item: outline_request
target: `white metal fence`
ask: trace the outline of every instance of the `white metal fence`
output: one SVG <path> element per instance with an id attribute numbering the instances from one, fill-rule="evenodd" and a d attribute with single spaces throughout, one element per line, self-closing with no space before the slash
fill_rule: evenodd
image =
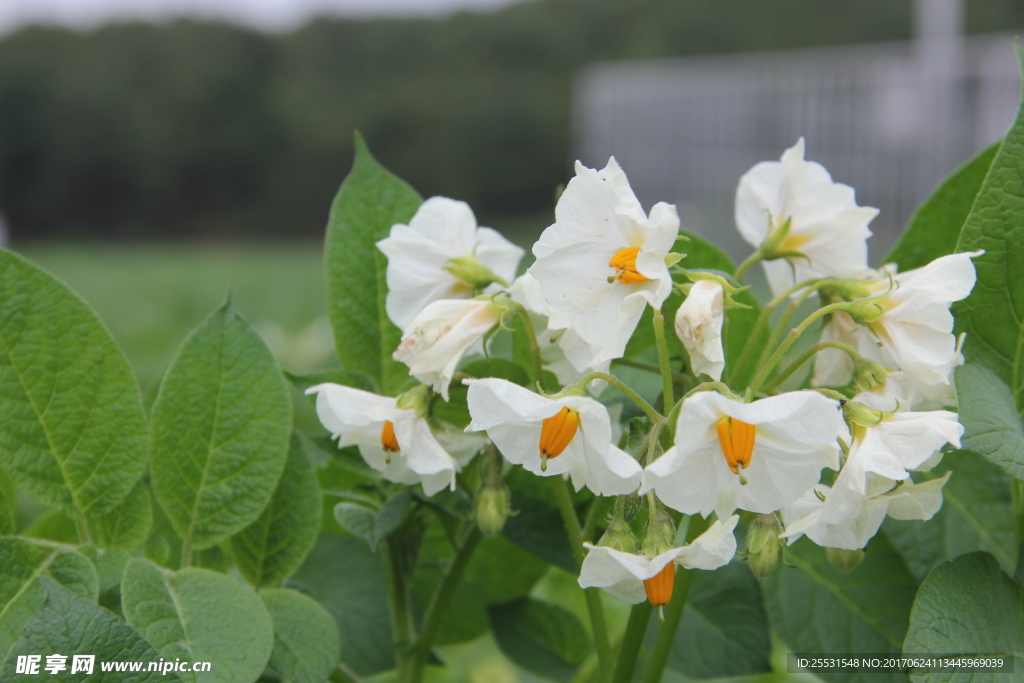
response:
<path id="1" fill-rule="evenodd" d="M 875 261 L 886 253 L 916 207 L 939 181 L 965 160 L 1006 133 L 1019 101 L 1019 82 L 1012 35 L 988 35 L 949 43 L 940 55 L 913 42 L 780 52 L 592 65 L 578 78 L 574 101 L 577 156 L 589 166 L 602 166 L 612 154 L 620 161 L 645 207 L 657 201 L 676 202 L 685 227 L 712 237 L 736 255 L 747 253 L 732 224 L 732 198 L 739 176 L 758 161 L 776 159 L 802 135 L 807 141 L 807 158 L 823 163 L 836 180 L 855 187 L 859 203 L 880 208 L 882 212 L 872 225 L 871 253 Z"/>

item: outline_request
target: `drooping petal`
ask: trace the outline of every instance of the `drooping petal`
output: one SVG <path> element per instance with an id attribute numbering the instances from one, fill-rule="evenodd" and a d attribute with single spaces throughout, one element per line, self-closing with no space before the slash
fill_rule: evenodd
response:
<path id="1" fill-rule="evenodd" d="M 724 322 L 724 290 L 720 284 L 711 280 L 699 280 L 692 287 L 677 312 L 675 320 L 675 330 L 690 357 L 692 368 L 695 375 L 706 374 L 716 381 L 720 380 L 725 364 L 724 352 L 722 342 L 722 330 Z"/>

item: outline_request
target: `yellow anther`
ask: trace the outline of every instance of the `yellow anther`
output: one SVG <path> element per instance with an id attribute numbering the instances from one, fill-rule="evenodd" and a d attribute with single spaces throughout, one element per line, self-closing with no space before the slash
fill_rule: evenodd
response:
<path id="1" fill-rule="evenodd" d="M 546 463 L 548 459 L 553 459 L 559 456 L 573 439 L 577 431 L 579 423 L 579 412 L 564 406 L 560 411 L 553 416 L 545 419 L 542 424 L 539 445 L 540 454 L 542 461 L 542 470 L 546 470 Z"/>
<path id="2" fill-rule="evenodd" d="M 730 468 L 733 473 L 740 475 L 742 483 L 746 483 L 740 470 L 749 468 L 755 443 L 756 430 L 755 426 L 730 417 L 724 417 L 717 425 L 717 432 L 721 449 Z"/>
<path id="3" fill-rule="evenodd" d="M 671 562 L 652 578 L 643 581 L 644 586 L 647 597 L 651 605 L 659 607 L 668 604 L 671 600 L 674 586 L 675 568 L 675 563 Z"/>
<path id="4" fill-rule="evenodd" d="M 609 280 L 617 280 L 624 284 L 636 284 L 645 282 L 649 279 L 639 273 L 636 268 L 636 258 L 641 248 L 635 247 L 631 247 L 620 250 L 609 262 L 609 266 L 614 267 L 618 273 Z"/>
<path id="5" fill-rule="evenodd" d="M 389 454 L 391 453 L 398 452 L 400 449 L 394 430 L 394 424 L 390 421 L 385 421 L 381 433 L 381 445 L 384 451 Z"/>

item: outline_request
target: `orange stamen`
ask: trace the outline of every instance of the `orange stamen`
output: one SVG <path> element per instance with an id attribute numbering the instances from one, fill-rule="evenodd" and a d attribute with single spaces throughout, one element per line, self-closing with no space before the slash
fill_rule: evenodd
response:
<path id="1" fill-rule="evenodd" d="M 675 566 L 675 562 L 670 562 L 655 577 L 643 581 L 646 594 L 649 601 L 652 606 L 662 606 L 668 604 L 671 600 L 674 586 Z"/>
<path id="2" fill-rule="evenodd" d="M 394 430 L 394 424 L 390 421 L 385 421 L 381 433 L 381 445 L 384 451 L 388 453 L 398 452 L 400 449 Z"/>
<path id="3" fill-rule="evenodd" d="M 722 451 L 730 468 L 733 473 L 740 474 L 740 469 L 749 468 L 755 443 L 756 430 L 755 426 L 730 417 L 724 417 L 717 425 L 717 433 Z"/>
<path id="4" fill-rule="evenodd" d="M 579 423 L 579 412 L 564 406 L 558 413 L 551 417 L 544 419 L 540 436 L 539 448 L 542 460 L 553 459 L 560 455 L 573 439 L 577 431 Z"/>
<path id="5" fill-rule="evenodd" d="M 636 284 L 645 282 L 649 279 L 639 273 L 636 268 L 636 258 L 641 248 L 635 247 L 631 247 L 620 250 L 609 262 L 609 265 L 617 270 L 617 275 L 609 280 L 617 280 L 624 284 Z"/>

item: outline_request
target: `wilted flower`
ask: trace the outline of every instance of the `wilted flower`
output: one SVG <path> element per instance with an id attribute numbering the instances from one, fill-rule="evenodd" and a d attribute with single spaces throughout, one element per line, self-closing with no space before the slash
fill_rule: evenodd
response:
<path id="1" fill-rule="evenodd" d="M 436 440 L 427 422 L 412 408 L 406 409 L 398 406 L 398 399 L 382 396 L 338 384 L 325 383 L 308 388 L 306 394 L 315 394 L 317 413 L 321 422 L 338 442 L 339 447 L 356 445 L 367 463 L 391 481 L 406 484 L 422 483 L 425 493 L 431 496 L 445 487 L 455 488 L 455 475 L 459 465 Z"/>
<path id="2" fill-rule="evenodd" d="M 510 382 L 496 378 L 464 381 L 469 387 L 467 401 L 472 420 L 466 431 L 485 431 L 507 460 L 536 474 L 552 476 L 568 473 L 577 491 L 585 485 L 597 495 L 615 495 L 633 493 L 638 487 L 642 470 L 637 461 L 611 443 L 612 431 L 607 409 L 595 400 L 582 396 L 567 396 L 556 399 L 546 398 Z"/>
<path id="3" fill-rule="evenodd" d="M 666 604 L 671 597 L 671 587 L 676 563 L 688 569 L 713 570 L 725 565 L 735 556 L 736 542 L 733 531 L 739 519 L 736 514 L 723 520 L 718 520 L 689 545 L 669 549 L 654 556 L 624 552 L 607 547 L 584 544 L 589 551 L 583 563 L 578 583 L 582 588 L 595 587 L 602 588 L 617 599 L 634 605 L 647 599 L 650 592 L 654 593 L 652 605 Z"/>
<path id="4" fill-rule="evenodd" d="M 658 203 L 647 217 L 617 162 L 612 158 L 601 172 L 576 163 L 576 175 L 568 184 L 556 207 L 556 222 L 545 230 L 532 250 L 538 259 L 528 272 L 540 283 L 541 292 L 549 308 L 565 315 L 571 329 L 595 351 L 591 364 L 599 364 L 620 357 L 647 304 L 659 309 L 672 290 L 672 281 L 665 261 L 678 235 L 679 222 L 674 206 Z"/>
<path id="5" fill-rule="evenodd" d="M 416 316 L 431 303 L 439 300 L 465 298 L 495 282 L 511 282 L 524 251 L 506 240 L 495 230 L 477 226 L 472 210 L 463 202 L 441 197 L 432 197 L 424 202 L 407 225 L 399 224 L 393 226 L 389 237 L 377 243 L 378 248 L 389 258 L 386 273 L 388 289 L 385 305 L 388 316 L 400 329 L 406 329 Z"/>
<path id="6" fill-rule="evenodd" d="M 748 243 L 760 250 L 765 259 L 763 264 L 771 289 L 776 296 L 802 281 L 822 277 L 849 278 L 861 277 L 867 270 L 867 239 L 872 234 L 867 225 L 878 213 L 878 209 L 857 206 L 854 191 L 850 186 L 834 182 L 826 169 L 818 163 L 804 161 L 804 141 L 801 137 L 793 148 L 785 150 L 779 162 L 759 162 L 742 176 L 736 192 L 735 219 L 739 232 Z"/>
<path id="7" fill-rule="evenodd" d="M 713 280 L 701 279 L 694 283 L 680 307 L 675 318 L 675 331 L 689 354 L 694 375 L 706 374 L 716 381 L 720 380 L 725 364 L 725 360 L 722 342 L 722 331 L 724 320 L 724 293 L 722 285 Z"/>
<path id="8" fill-rule="evenodd" d="M 821 468 L 838 469 L 838 447 L 836 440 L 842 424 L 838 403 L 816 392 L 808 391 L 791 392 L 745 403 L 708 391 L 695 394 L 684 401 L 677 421 L 675 445 L 645 469 L 641 493 L 653 489 L 666 505 L 686 514 L 700 513 L 705 516 L 715 510 L 721 519 L 738 509 L 767 514 L 796 499 L 819 479 Z"/>
<path id="9" fill-rule="evenodd" d="M 471 299 L 467 300 L 445 300 L 432 302 L 416 317 L 405 331 L 400 344 L 393 357 L 409 366 L 410 372 L 416 379 L 431 386 L 448 401 L 448 387 L 459 363 L 468 351 L 499 322 L 502 310 L 488 299 Z"/>

